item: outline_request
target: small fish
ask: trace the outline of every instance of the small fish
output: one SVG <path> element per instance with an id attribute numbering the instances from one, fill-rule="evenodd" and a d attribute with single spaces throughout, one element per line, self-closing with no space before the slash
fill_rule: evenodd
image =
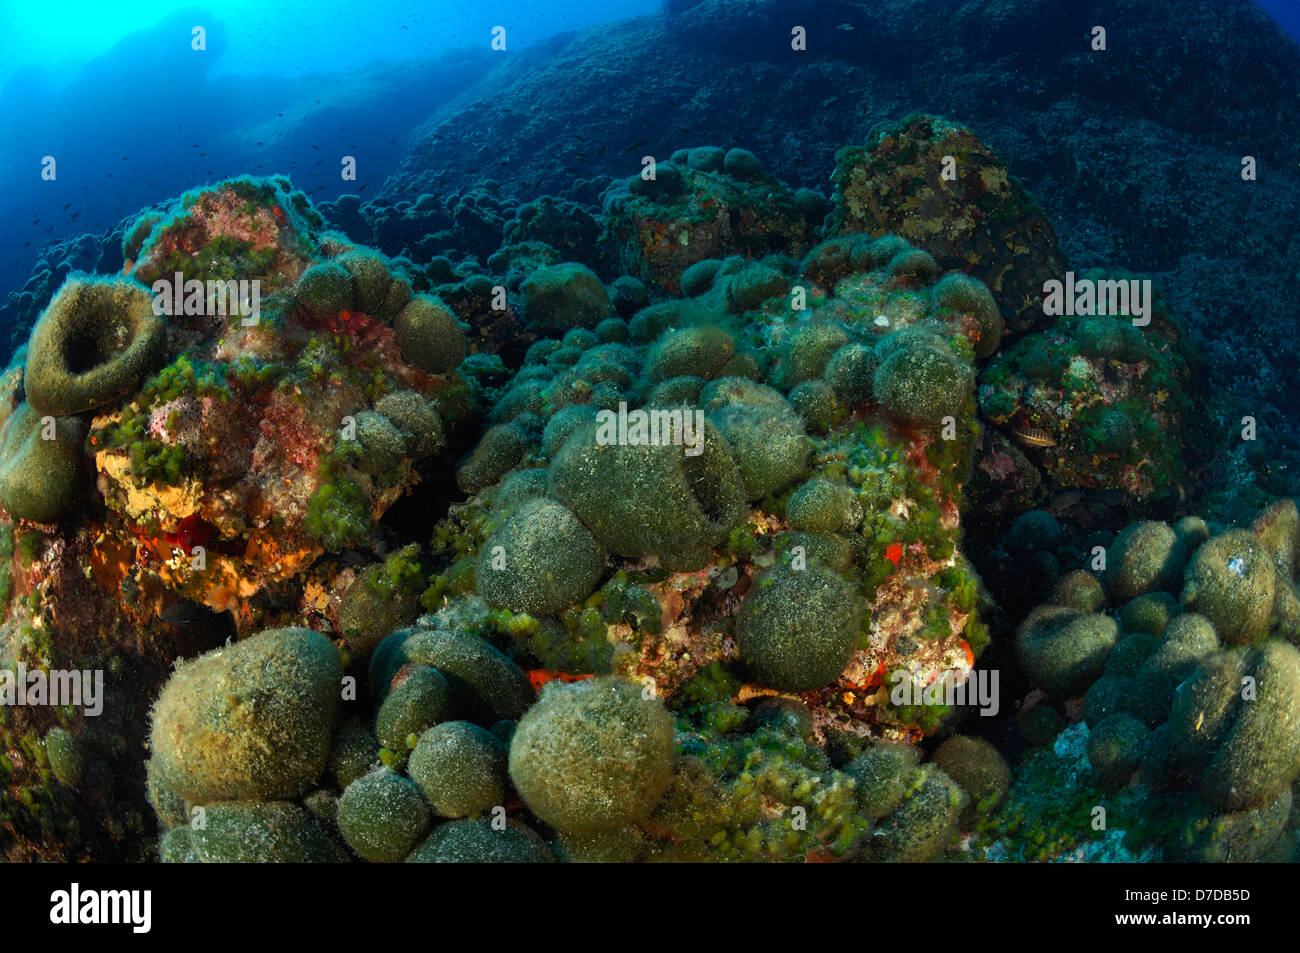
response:
<path id="1" fill-rule="evenodd" d="M 158 618 L 166 624 L 176 626 L 187 626 L 193 623 L 202 613 L 201 607 L 188 599 L 180 599 L 159 610 Z"/>
<path id="2" fill-rule="evenodd" d="M 884 555 L 886 559 L 890 561 L 897 567 L 903 555 L 903 549 L 901 543 L 897 542 L 892 542 L 887 547 Z"/>
<path id="3" fill-rule="evenodd" d="M 1056 447 L 1056 442 L 1047 431 L 1039 428 L 1026 428 L 1028 429 L 1013 431 L 1014 436 L 1022 443 L 1028 446 L 1039 447 Z"/>
<path id="4" fill-rule="evenodd" d="M 1246 566 L 1245 560 L 1241 557 L 1236 557 L 1229 561 L 1227 568 L 1236 575 L 1244 578 Z"/>
<path id="5" fill-rule="evenodd" d="M 649 139 L 641 139 L 628 147 L 625 151 L 627 153 L 632 153 L 642 148 L 648 143 Z"/>
<path id="6" fill-rule="evenodd" d="M 1058 514 L 1072 507 L 1082 499 L 1082 493 L 1078 491 L 1067 491 L 1058 494 L 1053 498 L 1048 507 L 1049 512 Z"/>

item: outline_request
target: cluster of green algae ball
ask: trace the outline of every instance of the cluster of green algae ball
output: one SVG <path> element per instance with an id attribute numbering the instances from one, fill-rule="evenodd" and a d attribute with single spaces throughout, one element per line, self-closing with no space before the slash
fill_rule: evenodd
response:
<path id="1" fill-rule="evenodd" d="M 1118 617 L 1119 636 L 1089 677 L 1059 680 L 1030 671 L 1031 679 L 1045 689 L 1067 697 L 1085 690 L 1083 712 L 1088 729 L 1087 754 L 1093 781 L 1102 791 L 1120 791 L 1143 820 L 1135 826 L 1165 850 L 1166 858 L 1197 861 L 1253 860 L 1276 849 L 1291 853 L 1281 836 L 1300 765 L 1300 639 L 1286 594 L 1294 592 L 1295 555 L 1300 544 L 1300 514 L 1291 500 L 1278 501 L 1248 528 L 1216 527 L 1191 516 L 1172 526 L 1149 521 L 1127 527 L 1111 546 L 1105 580 Z M 1033 614 L 1054 616 L 1070 610 L 1045 606 Z"/>

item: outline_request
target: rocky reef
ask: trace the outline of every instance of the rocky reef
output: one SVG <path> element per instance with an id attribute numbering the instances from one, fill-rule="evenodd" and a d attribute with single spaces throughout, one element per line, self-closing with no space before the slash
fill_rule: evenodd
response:
<path id="1" fill-rule="evenodd" d="M 0 707 L 0 842 L 8 858 L 198 861 L 540 862 L 1055 859 L 1069 855 L 1211 860 L 1290 856 L 1300 678 L 1296 506 L 1279 500 L 1250 526 L 1184 515 L 1196 488 L 1178 438 L 1198 413 L 1193 351 L 1168 306 L 1140 327 L 1126 314 L 1063 319 L 1044 314 L 1036 289 L 1069 267 L 1045 214 L 970 129 L 915 115 L 838 154 L 831 196 L 785 185 L 748 150 L 692 145 L 588 195 L 520 202 L 494 182 L 449 199 L 405 201 L 370 219 L 351 201 L 318 209 L 282 177 L 222 181 L 145 212 L 124 234 L 121 273 L 68 275 L 0 382 L 1 661 L 9 672 L 103 671 L 103 715 L 78 705 Z M 1036 509 L 1050 495 L 1077 494 L 1070 505 Z"/>

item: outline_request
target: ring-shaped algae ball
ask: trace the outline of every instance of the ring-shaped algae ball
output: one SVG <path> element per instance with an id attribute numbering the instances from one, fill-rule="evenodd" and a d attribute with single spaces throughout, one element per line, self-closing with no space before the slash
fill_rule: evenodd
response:
<path id="1" fill-rule="evenodd" d="M 552 688 L 521 718 L 510 744 L 509 775 L 530 810 L 540 819 L 560 831 L 582 833 L 617 829 L 640 820 L 651 812 L 671 782 L 674 750 L 674 720 L 665 707 L 636 683 L 616 677 L 602 677 Z"/>
<path id="2" fill-rule="evenodd" d="M 480 551 L 476 576 L 479 591 L 491 605 L 537 616 L 554 614 L 586 598 L 599 583 L 604 567 L 604 557 L 594 537 L 566 507 L 550 499 L 534 498 L 525 501 L 500 529 L 489 538 Z"/>
<path id="3" fill-rule="evenodd" d="M 79 414 L 117 401 L 131 393 L 162 360 L 165 328 L 163 320 L 154 314 L 151 295 L 140 285 L 130 280 L 71 278 L 62 285 L 31 333 L 24 379 L 27 401 L 41 414 L 58 416 Z"/>

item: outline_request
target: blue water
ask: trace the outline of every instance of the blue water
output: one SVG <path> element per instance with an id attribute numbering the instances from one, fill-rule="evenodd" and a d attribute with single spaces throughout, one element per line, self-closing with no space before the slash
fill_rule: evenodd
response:
<path id="1" fill-rule="evenodd" d="M 61 3 L 54 14 L 46 3 L 0 1 L 0 182 L 0 219 L 7 227 L 0 253 L 0 299 L 27 279 L 42 243 L 85 232 L 105 233 L 124 217 L 200 183 L 242 173 L 284 172 L 318 201 L 346 191 L 374 195 L 406 151 L 408 135 L 433 108 L 456 94 L 495 62 L 489 46 L 493 26 L 505 25 L 508 52 L 560 33 L 658 10 L 661 0 L 621 0 L 617 3 L 438 0 L 413 4 L 407 0 L 291 0 L 271 5 L 260 0 L 224 0 L 197 10 L 188 4 L 141 0 Z M 338 163 L 345 154 L 358 158 L 356 182 L 341 182 Z M 56 180 L 41 180 L 41 161 L 46 155 L 56 158 Z M 191 49 L 193 26 L 206 28 L 206 51 Z"/>
<path id="2" fill-rule="evenodd" d="M 658 11 L 663 0 L 620 0 L 616 2 L 436 0 L 413 5 L 407 0 L 290 0 L 272 5 L 259 0 L 222 0 L 202 8 L 156 0 L 72 0 L 52 10 L 44 3 L 0 1 L 0 182 L 0 221 L 7 223 L 0 251 L 0 297 L 23 285 L 43 244 L 85 232 L 102 234 L 127 215 L 200 183 L 242 173 L 285 172 L 317 201 L 348 191 L 373 196 L 406 153 L 411 134 L 435 107 L 457 95 L 496 62 L 488 46 L 493 25 L 506 26 L 508 49 L 517 50 L 559 33 Z M 1257 0 L 1291 35 L 1300 39 L 1300 0 Z M 347 154 L 358 158 L 356 182 L 341 182 L 337 163 Z M 58 179 L 44 182 L 39 175 L 43 156 L 56 158 Z M 193 26 L 206 28 L 206 51 L 190 49 Z"/>

